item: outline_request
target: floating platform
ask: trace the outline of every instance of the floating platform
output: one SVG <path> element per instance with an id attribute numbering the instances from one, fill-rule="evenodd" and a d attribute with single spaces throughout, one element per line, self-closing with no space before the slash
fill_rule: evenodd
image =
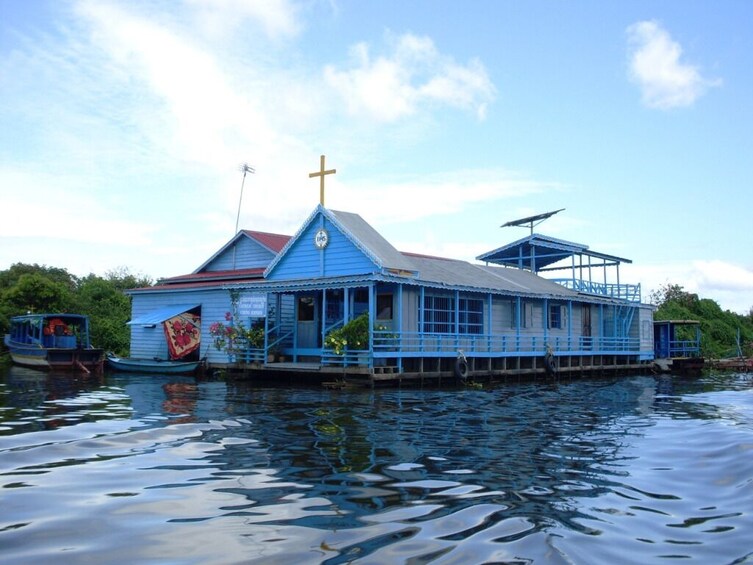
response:
<path id="1" fill-rule="evenodd" d="M 232 365 L 224 368 L 233 376 L 253 381 L 266 382 L 302 382 L 321 385 L 331 388 L 340 388 L 346 384 L 368 386 L 398 386 L 403 384 L 444 383 L 455 383 L 469 381 L 503 381 L 510 377 L 533 377 L 572 376 L 641 371 L 649 372 L 653 369 L 651 363 L 639 360 L 636 356 L 612 355 L 556 356 L 554 374 L 546 368 L 545 357 L 505 357 L 501 358 L 479 357 L 467 359 L 467 372 L 464 377 L 458 375 L 454 358 L 418 358 L 403 366 L 388 364 L 373 367 L 361 366 L 331 366 L 309 361 L 305 362 L 252 363 Z"/>

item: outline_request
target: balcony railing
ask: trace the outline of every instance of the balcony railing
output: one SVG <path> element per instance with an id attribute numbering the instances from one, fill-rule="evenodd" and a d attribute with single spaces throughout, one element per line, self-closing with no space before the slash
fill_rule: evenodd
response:
<path id="1" fill-rule="evenodd" d="M 640 338 L 622 337 L 604 337 L 524 335 L 482 335 L 405 332 L 399 334 L 374 331 L 374 354 L 382 357 L 397 356 L 417 356 L 437 354 L 451 354 L 460 351 L 467 355 L 482 356 L 511 356 L 519 354 L 528 355 L 545 354 L 547 346 L 551 346 L 555 353 L 565 354 L 592 353 L 638 353 L 640 349 Z"/>
<path id="2" fill-rule="evenodd" d="M 635 285 L 631 284 L 601 283 L 577 279 L 566 279 L 549 279 L 569 289 L 584 293 L 608 297 L 623 300 L 630 302 L 641 302 L 641 289 L 640 284 Z"/>
<path id="3" fill-rule="evenodd" d="M 640 339 L 628 337 L 608 337 L 521 335 L 467 335 L 410 332 L 396 333 L 389 331 L 374 331 L 373 350 L 346 351 L 341 356 L 328 349 L 321 349 L 321 364 L 325 366 L 356 367 L 370 367 L 375 359 L 421 357 L 453 357 L 460 351 L 468 357 L 503 357 L 544 355 L 549 345 L 556 355 L 586 355 L 615 354 L 636 355 L 640 354 Z M 266 359 L 264 348 L 240 348 L 236 355 L 236 361 L 246 363 L 264 363 Z"/>

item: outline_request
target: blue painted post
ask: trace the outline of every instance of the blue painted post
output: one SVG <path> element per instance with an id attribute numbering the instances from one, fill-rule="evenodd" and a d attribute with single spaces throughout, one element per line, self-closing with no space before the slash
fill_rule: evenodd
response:
<path id="1" fill-rule="evenodd" d="M 349 321 L 350 303 L 350 295 L 349 288 L 345 286 L 344 290 L 343 301 L 343 325 Z"/>
<path id="2" fill-rule="evenodd" d="M 326 329 L 326 325 L 327 299 L 327 289 L 322 289 L 322 300 L 321 323 L 321 333 L 322 351 L 324 348 L 324 341 Z"/>
<path id="3" fill-rule="evenodd" d="M 488 324 L 484 331 L 486 332 L 487 336 L 487 349 L 490 354 L 492 351 L 492 343 L 493 321 L 493 296 L 490 292 L 487 297 L 488 303 Z"/>
<path id="4" fill-rule="evenodd" d="M 393 317 L 393 335 L 395 335 L 397 340 L 396 348 L 397 354 L 398 372 L 402 374 L 403 370 L 402 341 L 403 324 L 402 320 L 403 310 L 403 284 L 398 284 L 397 311 L 397 315 Z"/>
<path id="5" fill-rule="evenodd" d="M 425 291 L 424 286 L 420 287 L 419 306 L 419 329 L 418 327 L 420 337 L 419 342 L 419 346 L 420 350 L 423 350 L 424 341 L 425 317 L 425 310 L 424 306 L 425 304 Z"/>
<path id="6" fill-rule="evenodd" d="M 266 310 L 264 320 L 264 336 L 263 355 L 262 364 L 266 363 L 267 357 L 267 353 L 269 345 L 269 293 L 267 293 L 266 296 L 267 309 Z"/>
<path id="7" fill-rule="evenodd" d="M 522 304 L 521 297 L 517 295 L 516 300 L 516 310 L 515 314 L 516 320 L 515 319 L 516 329 L 516 350 L 518 351 L 520 350 L 521 328 L 521 314 Z"/>
<path id="8" fill-rule="evenodd" d="M 297 362 L 298 358 L 298 342 L 297 338 L 298 328 L 298 312 L 299 298 L 297 294 L 294 294 L 293 321 L 293 362 Z"/>
<path id="9" fill-rule="evenodd" d="M 456 289 L 454 299 L 455 304 L 454 313 L 455 322 L 454 325 L 455 343 L 454 345 L 455 349 L 459 349 L 460 341 L 459 322 L 460 312 L 459 307 L 460 293 Z"/>
<path id="10" fill-rule="evenodd" d="M 531 244 L 531 253 L 530 257 L 531 265 L 531 272 L 534 273 L 536 272 L 536 264 L 535 249 L 535 245 Z"/>
<path id="11" fill-rule="evenodd" d="M 374 364 L 373 352 L 374 350 L 374 337 L 373 330 L 376 317 L 375 282 L 371 282 L 368 287 L 369 295 L 368 299 L 369 301 L 369 328 L 368 349 L 369 353 L 368 357 L 369 363 L 369 368 L 373 368 Z"/>

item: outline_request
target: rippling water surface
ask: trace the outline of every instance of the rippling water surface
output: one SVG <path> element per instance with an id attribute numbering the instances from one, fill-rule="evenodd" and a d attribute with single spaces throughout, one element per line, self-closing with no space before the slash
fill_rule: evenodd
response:
<path id="1" fill-rule="evenodd" d="M 297 564 L 650 563 L 660 562 L 753 563 L 753 375 L 719 375 L 690 380 L 645 376 L 541 382 L 513 382 L 480 388 L 443 389 L 329 390 L 312 387 L 261 387 L 241 382 L 162 376 L 107 375 L 100 378 L 50 374 L 13 367 L 0 375 L 0 560 L 9 563 L 293 563 Z"/>

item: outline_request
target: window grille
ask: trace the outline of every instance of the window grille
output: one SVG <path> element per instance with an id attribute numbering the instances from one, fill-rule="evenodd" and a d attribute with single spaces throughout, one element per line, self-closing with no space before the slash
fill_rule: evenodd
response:
<path id="1" fill-rule="evenodd" d="M 549 310 L 549 328 L 556 329 L 561 329 L 563 326 L 562 305 L 550 305 Z"/>
<path id="2" fill-rule="evenodd" d="M 454 297 L 445 295 L 430 295 L 428 294 L 424 296 L 424 316 L 423 331 L 427 333 L 454 333 L 455 319 L 455 304 Z"/>
<path id="3" fill-rule="evenodd" d="M 459 298 L 459 333 L 464 334 L 472 334 L 479 335 L 483 333 L 483 309 L 484 303 L 482 299 L 463 298 Z"/>

